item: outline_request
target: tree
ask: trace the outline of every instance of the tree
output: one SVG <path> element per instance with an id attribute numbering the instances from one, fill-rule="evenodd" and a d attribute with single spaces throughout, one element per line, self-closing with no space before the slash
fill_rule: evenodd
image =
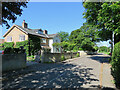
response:
<path id="1" fill-rule="evenodd" d="M 94 49 L 94 44 L 95 46 L 94 42 L 91 41 L 90 38 L 86 38 L 82 41 L 81 45 L 81 49 L 82 47 L 84 51 L 93 51 Z"/>
<path id="2" fill-rule="evenodd" d="M 85 17 L 88 24 L 96 26 L 99 30 L 99 35 L 101 38 L 101 40 L 107 40 L 112 39 L 112 33 L 114 30 L 115 34 L 115 43 L 119 41 L 120 39 L 119 40 L 120 36 L 120 20 L 119 22 L 120 18 L 120 1 L 116 2 L 93 2 L 95 3 L 91 2 L 84 2 L 83 4 L 84 8 L 85 6 L 86 12 L 83 13 L 84 17 L 84 19 Z"/>
<path id="3" fill-rule="evenodd" d="M 88 39 L 88 37 L 90 41 L 94 43 L 100 40 L 98 36 L 98 33 L 97 33 L 98 29 L 96 27 L 94 27 L 91 25 L 84 24 L 80 29 L 78 29 L 71 32 L 70 36 L 69 36 L 69 39 L 71 43 L 74 43 L 75 44 L 75 47 L 74 48 L 75 50 L 81 48 L 81 45 L 83 41 L 85 42 L 87 38 Z M 85 41 L 84 41 L 85 40 Z"/>
<path id="4" fill-rule="evenodd" d="M 23 9 L 21 7 L 27 8 L 27 7 L 26 3 L 28 2 L 19 2 L 15 1 L 17 2 L 2 2 L 2 24 L 5 24 L 7 28 L 7 29 L 11 26 L 9 25 L 7 20 L 11 21 L 10 20 L 12 21 L 13 24 L 17 18 L 17 16 L 21 16 L 22 14 Z M 19 1 L 23 1 L 23 0 L 19 0 Z M 26 0 L 24 0 L 24 1 L 28 1 Z"/>
<path id="5" fill-rule="evenodd" d="M 59 34 L 61 38 L 61 42 L 66 41 L 68 41 L 69 34 L 66 32 L 61 31 L 57 34 Z"/>

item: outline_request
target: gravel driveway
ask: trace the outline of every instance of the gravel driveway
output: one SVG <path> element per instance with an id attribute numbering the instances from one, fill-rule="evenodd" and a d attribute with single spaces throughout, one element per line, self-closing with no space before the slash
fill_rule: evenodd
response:
<path id="1" fill-rule="evenodd" d="M 112 77 L 110 74 L 110 66 L 107 59 L 110 58 L 108 57 L 110 56 L 98 54 L 100 55 L 87 56 L 71 59 L 61 63 L 47 64 L 36 63 L 34 64 L 28 65 L 27 68 L 20 70 L 3 73 L 3 80 L 2 85 L 3 83 L 3 89 L 12 88 L 33 88 L 80 88 L 84 89 L 89 88 L 94 88 L 98 89 L 102 88 L 113 89 L 115 88 L 114 84 L 112 82 Z"/>

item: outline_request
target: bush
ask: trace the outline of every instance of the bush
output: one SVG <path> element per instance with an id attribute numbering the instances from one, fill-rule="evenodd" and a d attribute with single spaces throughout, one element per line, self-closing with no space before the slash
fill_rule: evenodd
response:
<path id="1" fill-rule="evenodd" d="M 23 49 L 18 48 L 14 48 L 8 47 L 10 48 L 5 48 L 4 53 L 5 54 L 16 54 L 25 53 L 25 50 Z"/>
<path id="2" fill-rule="evenodd" d="M 61 61 L 64 61 L 65 59 L 64 55 L 61 56 Z"/>
<path id="3" fill-rule="evenodd" d="M 14 46 L 14 42 L 4 42 L 2 45 L 4 51 L 6 49 L 4 48 L 9 48 L 9 47 L 13 48 Z"/>
<path id="4" fill-rule="evenodd" d="M 14 47 L 19 48 L 22 46 L 23 46 L 26 51 L 26 54 L 28 54 L 29 50 L 28 40 L 27 40 L 20 42 L 16 42 L 16 46 Z"/>
<path id="5" fill-rule="evenodd" d="M 112 69 L 111 67 L 112 74 L 114 78 L 116 86 L 118 87 L 118 85 L 120 89 L 120 42 L 119 42 L 115 44 L 114 49 L 112 56 L 112 62 L 111 60 Z"/>
<path id="6" fill-rule="evenodd" d="M 76 56 L 79 57 L 80 57 L 79 53 L 78 52 Z"/>

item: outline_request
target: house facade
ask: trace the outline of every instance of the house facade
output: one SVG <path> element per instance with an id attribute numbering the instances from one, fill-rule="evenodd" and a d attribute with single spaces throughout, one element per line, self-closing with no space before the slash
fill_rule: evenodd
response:
<path id="1" fill-rule="evenodd" d="M 4 43 L 4 39 L 0 39 L 0 44 Z"/>
<path id="2" fill-rule="evenodd" d="M 44 50 L 44 47 L 46 49 L 50 49 L 51 51 L 51 53 L 60 53 L 61 52 L 60 48 L 58 49 L 55 48 L 52 44 L 56 42 L 60 42 L 59 43 L 61 42 L 60 37 L 58 34 L 48 34 L 48 31 L 47 30 L 37 29 L 32 29 L 28 28 L 28 25 L 25 21 L 25 19 L 22 24 L 22 26 L 16 25 L 14 25 L 2 36 L 6 39 L 3 41 L 8 42 L 14 42 L 14 43 L 23 41 L 28 40 L 30 35 L 36 36 L 40 38 L 41 40 L 41 46 Z"/>

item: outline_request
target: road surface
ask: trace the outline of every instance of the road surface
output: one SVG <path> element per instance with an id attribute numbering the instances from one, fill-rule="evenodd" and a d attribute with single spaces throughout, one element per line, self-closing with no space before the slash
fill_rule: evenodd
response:
<path id="1" fill-rule="evenodd" d="M 113 83 L 112 82 L 113 79 L 110 73 L 110 66 L 108 62 L 108 60 L 109 56 L 100 54 L 98 55 L 94 55 L 90 56 L 90 55 L 67 60 L 64 62 L 60 63 L 46 64 L 37 63 L 31 64 L 27 64 L 29 65 L 27 68 L 20 70 L 3 73 L 3 89 L 12 88 L 20 88 L 18 89 L 27 88 L 84 88 L 82 89 L 91 88 L 95 88 L 99 89 L 103 88 L 114 89 L 115 87 Z"/>

